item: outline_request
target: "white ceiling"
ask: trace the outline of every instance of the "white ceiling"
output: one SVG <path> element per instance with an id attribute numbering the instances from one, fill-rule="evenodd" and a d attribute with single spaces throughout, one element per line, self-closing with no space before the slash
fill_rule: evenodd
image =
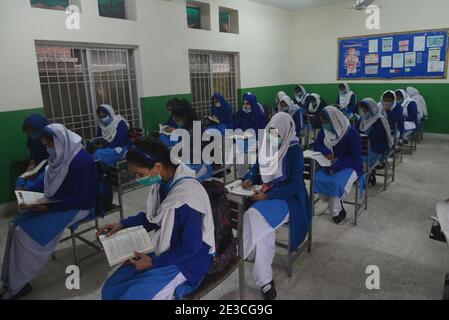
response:
<path id="1" fill-rule="evenodd" d="M 252 1 L 272 6 L 277 7 L 288 10 L 297 10 L 301 9 L 317 7 L 328 6 L 339 4 L 347 2 L 355 2 L 357 1 L 345 0 L 250 0 Z"/>

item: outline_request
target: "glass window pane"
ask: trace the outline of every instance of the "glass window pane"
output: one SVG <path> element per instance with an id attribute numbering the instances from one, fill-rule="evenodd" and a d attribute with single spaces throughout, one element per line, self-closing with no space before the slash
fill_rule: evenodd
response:
<path id="1" fill-rule="evenodd" d="M 188 27 L 191 28 L 197 29 L 201 29 L 201 9 L 198 7 L 187 6 L 187 15 Z"/>
<path id="2" fill-rule="evenodd" d="M 219 20 L 220 28 L 220 32 L 224 32 L 229 33 L 230 31 L 230 16 L 229 12 L 223 12 L 223 11 L 219 13 Z"/>
<path id="3" fill-rule="evenodd" d="M 68 6 L 69 6 L 70 2 L 69 0 L 30 0 L 31 7 L 38 8 L 48 9 L 65 11 Z"/>
<path id="4" fill-rule="evenodd" d="M 112 18 L 122 19 L 126 19 L 126 15 L 125 0 L 98 0 L 99 10 L 99 12 L 100 16 Z"/>

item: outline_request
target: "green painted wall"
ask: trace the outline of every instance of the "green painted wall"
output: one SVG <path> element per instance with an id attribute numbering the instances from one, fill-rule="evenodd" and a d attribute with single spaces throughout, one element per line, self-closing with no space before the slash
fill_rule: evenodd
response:
<path id="1" fill-rule="evenodd" d="M 242 103 L 242 95 L 247 92 L 250 92 L 256 95 L 259 103 L 261 103 L 266 106 L 273 108 L 275 103 L 275 97 L 278 92 L 283 91 L 292 96 L 295 85 L 279 85 L 277 86 L 271 86 L 252 88 L 244 88 L 238 90 L 239 102 L 239 107 Z"/>
<path id="2" fill-rule="evenodd" d="M 14 200 L 14 196 L 12 192 L 15 176 L 21 173 L 12 164 L 12 160 L 26 159 L 28 155 L 26 144 L 26 136 L 22 132 L 22 123 L 24 118 L 33 113 L 44 113 L 42 108 L 5 112 L 0 113 L 0 117 L 2 125 L 0 129 L 0 143 L 3 147 L 0 159 L 0 204 Z M 449 134 L 449 84 L 439 83 L 427 83 L 423 84 L 411 83 L 387 83 L 377 84 L 355 83 L 350 86 L 357 94 L 359 98 L 372 97 L 378 101 L 384 90 L 402 88 L 410 85 L 420 90 L 428 104 L 429 118 L 425 128 L 427 132 L 442 133 Z M 192 94 L 171 95 L 141 98 L 141 105 L 142 121 L 144 129 L 148 133 L 158 129 L 158 124 L 167 120 L 169 115 L 166 110 L 166 102 L 175 97 L 192 100 Z M 257 95 L 259 102 L 272 108 L 274 104 L 274 99 L 277 92 L 284 91 L 288 94 L 293 94 L 294 84 L 238 89 L 239 107 L 243 93 L 251 92 Z M 336 103 L 337 89 L 337 84 L 303 84 L 307 91 L 319 93 L 327 103 L 332 104 Z"/>
<path id="3" fill-rule="evenodd" d="M 355 92 L 360 100 L 366 97 L 372 97 L 378 102 L 383 92 L 391 89 L 393 90 L 413 86 L 419 90 L 426 100 L 428 107 L 429 119 L 426 123 L 425 132 L 449 134 L 449 83 L 389 83 L 376 84 L 368 83 L 350 83 L 351 90 Z M 337 94 L 337 84 L 305 84 L 304 86 L 308 92 L 315 92 L 321 95 L 328 104 L 332 104 L 336 103 Z"/>
<path id="4" fill-rule="evenodd" d="M 0 113 L 1 124 L 0 131 L 0 144 L 2 147 L 0 158 L 0 204 L 14 200 L 15 198 L 12 191 L 16 175 L 19 175 L 23 172 L 16 172 L 18 168 L 12 164 L 12 161 L 17 160 L 23 160 L 28 158 L 29 154 L 26 145 L 27 136 L 22 131 L 22 125 L 24 118 L 34 113 L 39 113 L 43 114 L 43 108 L 36 108 L 38 109 L 33 109 L 5 112 Z"/>

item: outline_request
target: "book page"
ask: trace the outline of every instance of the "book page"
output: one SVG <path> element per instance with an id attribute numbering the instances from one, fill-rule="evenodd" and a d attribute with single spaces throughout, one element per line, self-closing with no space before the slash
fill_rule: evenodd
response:
<path id="1" fill-rule="evenodd" d="M 15 191 L 15 194 L 19 205 L 27 206 L 31 206 L 43 204 L 48 204 L 60 202 L 61 201 L 54 201 L 45 197 L 44 193 L 31 192 L 25 191 Z"/>
<path id="2" fill-rule="evenodd" d="M 325 167 L 331 167 L 332 165 L 331 161 L 325 157 L 322 153 L 318 152 L 310 151 L 311 150 L 306 150 L 304 153 L 304 158 L 309 158 L 314 160 L 317 161 L 320 166 Z"/>
<path id="3" fill-rule="evenodd" d="M 449 243 L 449 202 L 440 202 L 436 204 L 437 218 L 440 225 L 442 231 Z"/>
<path id="4" fill-rule="evenodd" d="M 102 244 L 109 263 L 111 267 L 124 262 L 134 257 L 134 252 L 144 253 L 146 254 L 152 252 L 154 248 L 150 237 L 146 230 L 142 227 L 135 227 L 122 230 L 110 237 L 103 235 L 99 237 Z"/>
<path id="5" fill-rule="evenodd" d="M 171 133 L 167 131 L 170 126 L 166 125 L 160 125 L 160 129 L 159 133 L 162 134 L 164 134 L 170 136 L 171 134 Z"/>
<path id="6" fill-rule="evenodd" d="M 256 192 L 261 190 L 262 186 L 254 185 L 249 189 L 244 189 L 242 186 L 242 182 L 241 180 L 237 180 L 230 184 L 225 187 L 226 190 L 230 193 L 234 195 L 242 196 L 246 196 L 248 197 L 253 196 Z"/>

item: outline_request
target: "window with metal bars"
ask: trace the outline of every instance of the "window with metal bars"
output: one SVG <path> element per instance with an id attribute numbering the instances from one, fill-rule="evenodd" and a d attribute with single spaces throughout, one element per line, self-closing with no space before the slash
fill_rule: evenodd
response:
<path id="1" fill-rule="evenodd" d="M 198 117 L 202 117 L 206 115 L 210 115 L 211 99 L 212 95 L 216 92 L 221 93 L 233 106 L 235 112 L 237 109 L 237 102 L 236 57 L 234 53 L 219 53 L 197 52 L 189 52 L 190 75 L 192 98 L 192 105 Z"/>
<path id="2" fill-rule="evenodd" d="M 62 123 L 69 129 L 77 133 L 85 139 L 89 139 L 95 136 L 97 127 L 96 118 L 96 108 L 102 104 L 110 104 L 116 112 L 126 118 L 132 127 L 140 127 L 140 115 L 138 105 L 136 79 L 136 73 L 132 49 L 76 48 L 78 47 L 36 45 L 36 52 L 44 109 L 46 115 L 51 122 Z"/>

